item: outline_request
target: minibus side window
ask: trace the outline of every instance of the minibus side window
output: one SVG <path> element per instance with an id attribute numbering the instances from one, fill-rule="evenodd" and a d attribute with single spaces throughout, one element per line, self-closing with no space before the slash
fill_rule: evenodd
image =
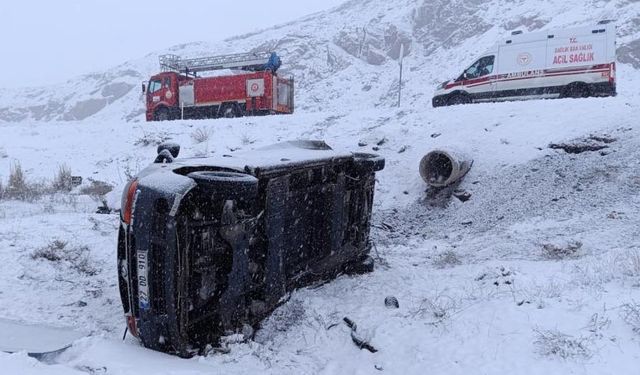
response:
<path id="1" fill-rule="evenodd" d="M 491 55 L 492 56 L 487 56 L 483 57 L 478 60 L 465 71 L 464 78 L 467 79 L 473 79 L 485 76 L 490 74 L 493 72 L 494 66 L 495 56 Z"/>

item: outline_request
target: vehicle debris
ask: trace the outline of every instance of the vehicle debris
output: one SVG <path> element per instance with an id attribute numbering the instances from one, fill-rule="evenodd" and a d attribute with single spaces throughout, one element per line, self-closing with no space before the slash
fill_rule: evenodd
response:
<path id="1" fill-rule="evenodd" d="M 399 308 L 399 302 L 397 298 L 393 296 L 387 296 L 384 301 L 386 307 L 393 308 Z"/>
<path id="2" fill-rule="evenodd" d="M 378 350 L 374 347 L 357 333 L 357 324 L 353 321 L 347 317 L 344 317 L 343 320 L 347 326 L 351 329 L 351 336 L 353 343 L 361 349 L 365 349 L 375 354 Z"/>

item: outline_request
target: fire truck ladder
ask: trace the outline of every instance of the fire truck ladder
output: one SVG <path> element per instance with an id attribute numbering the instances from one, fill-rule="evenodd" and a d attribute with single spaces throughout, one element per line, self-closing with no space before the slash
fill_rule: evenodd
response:
<path id="1" fill-rule="evenodd" d="M 255 53 L 247 53 L 198 58 L 184 59 L 177 55 L 169 54 L 159 56 L 160 67 L 162 71 L 173 71 L 190 75 L 195 75 L 199 72 L 227 69 L 235 69 L 251 71 L 262 71 L 269 70 L 276 72 L 281 65 L 281 61 L 277 54 L 273 52 L 257 52 Z"/>

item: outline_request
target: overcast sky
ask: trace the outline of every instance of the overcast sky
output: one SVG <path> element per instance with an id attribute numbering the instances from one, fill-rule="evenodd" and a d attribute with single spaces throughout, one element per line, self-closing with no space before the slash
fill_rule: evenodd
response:
<path id="1" fill-rule="evenodd" d="M 104 69 L 133 58 L 141 57 L 150 52 L 181 43 L 196 41 L 213 41 L 290 21 L 305 15 L 341 4 L 346 0 L 244 0 L 240 1 L 198 0 L 157 1 L 145 0 L 0 0 L 0 87 L 35 86 L 59 82 L 83 73 Z"/>

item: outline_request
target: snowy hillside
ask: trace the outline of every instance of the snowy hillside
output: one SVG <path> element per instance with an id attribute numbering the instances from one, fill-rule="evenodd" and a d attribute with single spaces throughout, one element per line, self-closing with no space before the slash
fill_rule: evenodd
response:
<path id="1" fill-rule="evenodd" d="M 637 124 L 640 113 L 640 3 L 632 1 L 461 1 L 359 0 L 287 25 L 217 43 L 194 43 L 166 50 L 187 55 L 231 52 L 269 45 L 284 54 L 286 69 L 297 76 L 299 113 L 289 116 L 152 123 L 143 122 L 139 83 L 156 70 L 156 53 L 113 69 L 51 87 L 0 92 L 0 191 L 7 187 L 11 167 L 22 166 L 31 194 L 19 200 L 0 193 L 0 316 L 17 321 L 76 328 L 90 333 L 62 354 L 40 362 L 22 353 L 0 355 L 0 373 L 19 374 L 308 374 L 636 374 L 640 356 L 640 130 Z M 116 249 L 118 216 L 95 214 L 104 184 L 115 187 L 105 198 L 112 208 L 119 208 L 119 195 L 127 179 L 153 160 L 157 143 L 168 139 L 182 144 L 182 156 L 218 155 L 257 148 L 280 140 L 321 139 L 338 149 L 381 153 L 388 163 L 377 179 L 372 235 L 377 271 L 360 277 L 343 276 L 327 284 L 298 291 L 265 322 L 252 341 L 230 343 L 230 354 L 216 353 L 187 360 L 146 350 L 130 337 L 123 342 L 124 321 L 117 288 Z M 435 84 L 456 73 L 506 30 L 566 26 L 604 18 L 619 20 L 618 97 L 551 100 L 430 108 L 430 97 Z M 474 165 L 460 187 L 472 196 L 466 203 L 453 197 L 445 207 L 430 204 L 417 168 L 422 155 L 437 147 L 462 149 L 474 158 Z M 401 108 L 393 108 L 399 41 L 408 43 L 406 101 Z M 70 193 L 42 194 L 63 164 L 85 181 Z M 350 317 L 379 352 L 362 351 L 354 345 L 342 318 Z M 599 150 L 573 154 L 549 147 L 551 143 L 596 146 Z M 385 296 L 396 296 L 401 308 L 391 310 L 384 305 Z"/>
<path id="2" fill-rule="evenodd" d="M 378 106 L 388 107 L 394 103 L 398 85 L 396 61 L 400 52 L 400 44 L 405 44 L 407 104 L 420 107 L 429 105 L 435 85 L 455 75 L 500 37 L 515 29 L 527 31 L 571 26 L 607 19 L 615 19 L 619 29 L 619 61 L 640 68 L 640 3 L 628 0 L 550 1 L 539 2 L 495 0 L 438 0 L 434 1 L 400 0 L 379 1 L 353 0 L 335 9 L 313 15 L 298 21 L 220 42 L 202 42 L 180 45 L 127 62 L 106 72 L 98 72 L 49 87 L 12 90 L 0 90 L 0 121 L 62 121 L 91 119 L 116 119 L 128 121 L 142 121 L 143 105 L 140 93 L 140 83 L 158 71 L 157 54 L 174 53 L 190 57 L 267 49 L 277 51 L 284 58 L 283 74 L 293 74 L 297 80 L 297 111 L 317 111 Z"/>

